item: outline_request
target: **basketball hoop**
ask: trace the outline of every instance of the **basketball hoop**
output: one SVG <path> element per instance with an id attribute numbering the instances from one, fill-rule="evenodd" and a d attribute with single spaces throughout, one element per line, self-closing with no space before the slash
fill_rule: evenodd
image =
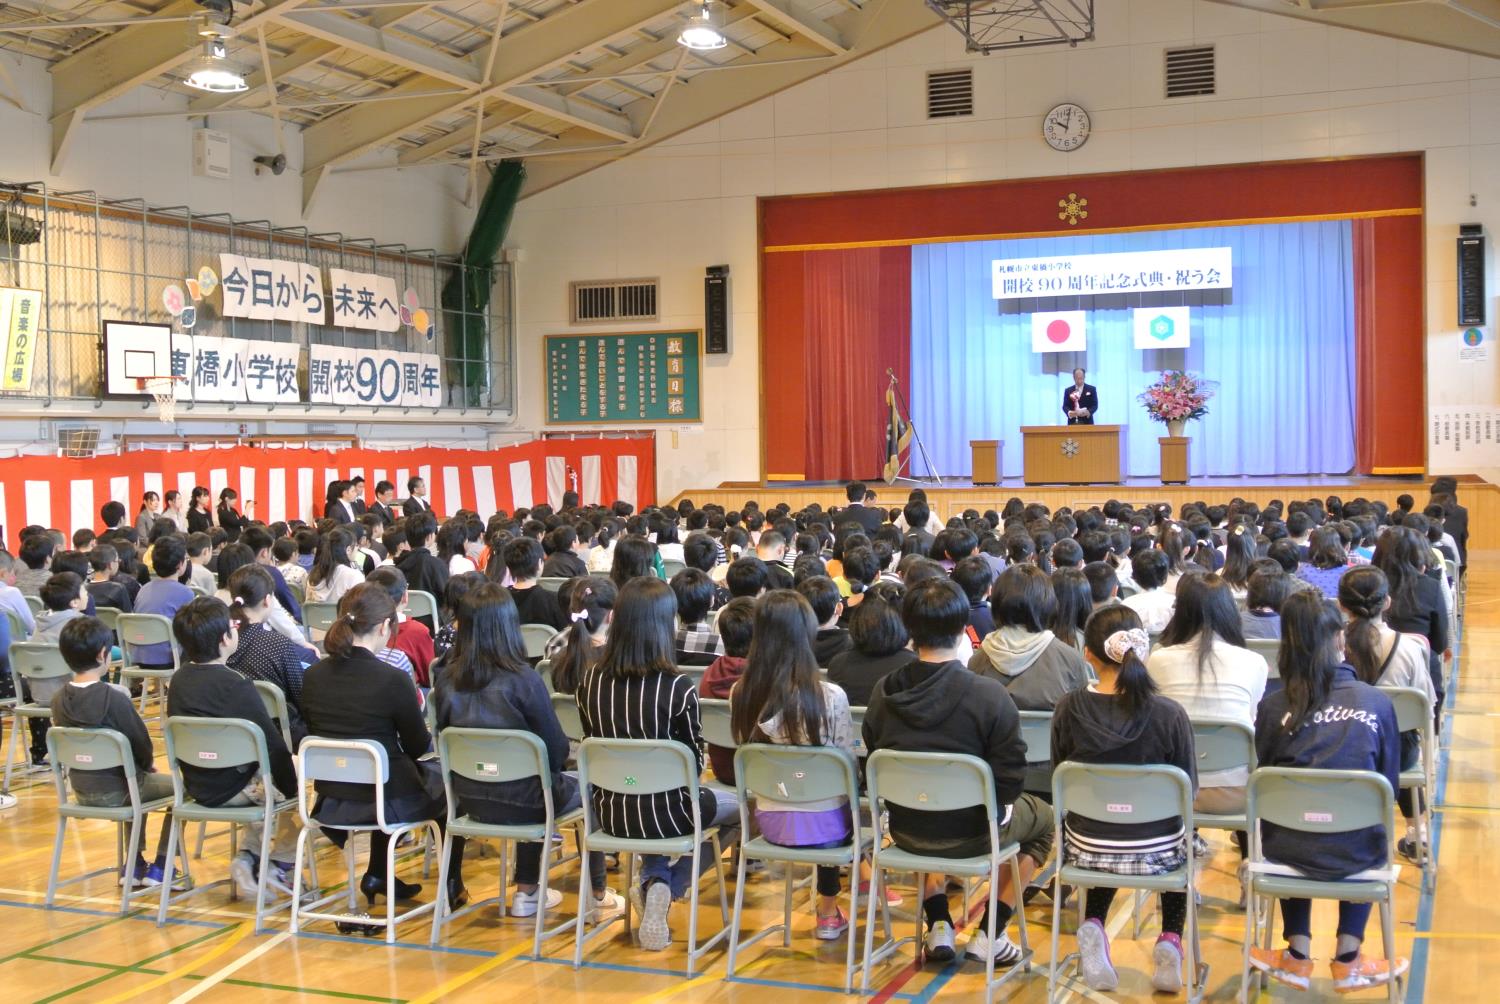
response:
<path id="1" fill-rule="evenodd" d="M 175 420 L 176 386 L 184 378 L 169 375 L 137 378 L 137 384 L 142 391 L 151 395 L 156 402 L 160 420 L 164 423 L 170 424 Z"/>

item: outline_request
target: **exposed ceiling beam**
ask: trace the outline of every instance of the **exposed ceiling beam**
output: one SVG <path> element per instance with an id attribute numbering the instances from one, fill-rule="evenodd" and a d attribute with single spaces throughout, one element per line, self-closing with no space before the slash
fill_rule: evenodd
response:
<path id="1" fill-rule="evenodd" d="M 441 157 L 470 143 L 475 130 L 466 126 L 401 152 L 397 158 L 398 165 L 409 166 Z M 501 108 L 489 108 L 477 128 L 479 135 L 483 136 L 516 120 L 524 115 L 529 114 L 529 110 L 514 105 Z"/>
<path id="2" fill-rule="evenodd" d="M 943 22 L 923 4 L 902 0 L 868 0 L 861 10 L 837 16 L 841 36 L 855 41 L 852 48 L 841 56 L 812 60 L 793 58 L 807 53 L 805 47 L 795 42 L 774 42 L 758 50 L 761 57 L 772 61 L 763 66 L 746 66 L 733 72 L 704 73 L 691 78 L 685 86 L 677 87 L 654 121 L 650 141 L 633 144 L 625 151 L 598 150 L 567 156 L 546 156 L 566 140 L 546 141 L 536 146 L 537 161 L 529 165 L 525 196 L 557 185 L 634 152 L 826 72 L 846 62 L 901 41 Z M 644 99 L 626 108 L 633 114 L 647 103 Z"/>
<path id="3" fill-rule="evenodd" d="M 1280 0 L 1212 0 L 1218 3 L 1393 38 L 1494 58 L 1500 58 L 1500 32 L 1494 30 L 1500 23 L 1500 4 L 1493 0 L 1468 0 L 1458 1 L 1337 5 L 1321 3 L 1305 6 Z"/>
<path id="4" fill-rule="evenodd" d="M 145 24 L 122 28 L 51 66 L 53 99 L 52 108 L 52 173 L 57 175 L 87 111 L 173 70 L 197 55 L 179 24 Z M 270 17 L 298 6 L 303 0 L 269 0 L 260 10 L 241 16 L 235 25 L 238 32 L 250 31 Z M 155 13 L 166 18 L 202 11 L 194 0 L 174 0 Z"/>
<path id="5" fill-rule="evenodd" d="M 380 107 L 362 106 L 342 111 L 308 127 L 304 133 L 304 208 L 310 205 L 317 188 L 328 169 L 378 147 L 431 122 L 446 118 L 482 99 L 505 99 L 504 91 L 574 57 L 581 50 L 580 39 L 589 39 L 592 45 L 628 36 L 677 7 L 679 0 L 584 0 L 502 37 L 495 48 L 494 71 L 487 84 L 469 95 L 393 102 Z M 431 85 L 419 80 L 401 83 L 392 93 Z"/>
<path id="6" fill-rule="evenodd" d="M 532 86 L 517 86 L 506 89 L 501 96 L 503 100 L 605 136 L 625 142 L 636 139 L 636 134 L 629 118 L 622 114 L 609 112 L 574 98 L 563 96 L 549 89 Z"/>
<path id="7" fill-rule="evenodd" d="M 835 55 L 842 55 L 848 51 L 848 47 L 838 31 L 822 19 L 812 14 L 807 4 L 801 0 L 746 0 L 749 4 L 761 12 Z"/>
<path id="8" fill-rule="evenodd" d="M 457 86 L 478 87 L 481 82 L 481 69 L 473 60 L 455 58 L 425 46 L 388 34 L 366 24 L 335 14 L 311 12 L 290 12 L 277 18 L 281 23 L 298 31 L 350 50 L 371 56 Z"/>

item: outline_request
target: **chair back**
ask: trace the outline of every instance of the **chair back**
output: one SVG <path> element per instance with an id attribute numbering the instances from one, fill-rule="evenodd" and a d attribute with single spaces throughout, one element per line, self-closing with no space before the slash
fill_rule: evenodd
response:
<path id="1" fill-rule="evenodd" d="M 705 620 L 710 628 L 716 628 L 716 624 L 720 610 L 712 610 L 707 613 Z"/>
<path id="2" fill-rule="evenodd" d="M 31 633 L 26 626 L 25 622 L 18 612 L 7 607 L 4 612 L 8 620 L 12 642 L 22 641 L 28 638 Z"/>
<path id="3" fill-rule="evenodd" d="M 180 663 L 180 653 L 172 632 L 171 621 L 163 615 L 131 613 L 119 615 L 116 621 L 116 629 L 126 666 L 136 663 L 131 651 L 137 647 L 164 643 L 169 645 L 174 667 Z"/>
<path id="4" fill-rule="evenodd" d="M 1377 688 L 1390 699 L 1395 710 L 1398 729 L 1403 732 L 1410 731 L 1425 731 L 1431 728 L 1433 723 L 1431 705 L 1425 693 L 1415 688 L 1383 686 Z"/>
<path id="5" fill-rule="evenodd" d="M 1243 767 L 1253 771 L 1257 760 L 1253 728 L 1242 721 L 1204 716 L 1191 718 L 1198 774 Z"/>
<path id="6" fill-rule="evenodd" d="M 565 736 L 571 740 L 578 741 L 583 740 L 583 728 L 576 698 L 573 694 L 552 693 L 551 697 L 553 709 L 558 719 Z"/>
<path id="7" fill-rule="evenodd" d="M 735 753 L 735 776 L 741 804 L 748 804 L 747 798 L 762 797 L 790 804 L 800 804 L 843 798 L 853 807 L 860 803 L 855 760 L 852 755 L 838 747 L 789 746 L 757 743 L 740 746 Z"/>
<path id="8" fill-rule="evenodd" d="M 1054 814 L 1060 821 L 1068 811 L 1092 819 L 1113 824 L 1143 824 L 1178 817 L 1191 828 L 1193 795 L 1191 781 L 1180 768 L 1163 764 L 1137 765 L 1096 764 L 1067 761 L 1057 765 L 1053 775 Z"/>
<path id="9" fill-rule="evenodd" d="M 121 609 L 105 606 L 96 606 L 95 616 L 113 631 L 118 631 L 117 623 L 122 613 Z"/>
<path id="10" fill-rule="evenodd" d="M 1026 758 L 1029 763 L 1041 763 L 1051 760 L 1050 739 L 1052 711 L 1020 711 L 1020 726 L 1022 738 L 1026 746 Z"/>
<path id="11" fill-rule="evenodd" d="M 123 768 L 132 806 L 139 806 L 139 795 L 133 754 L 128 739 L 116 730 L 54 726 L 48 730 L 46 739 L 59 806 L 69 804 L 70 798 L 63 769 L 90 771 Z"/>
<path id="12" fill-rule="evenodd" d="M 862 728 L 867 710 L 865 706 L 851 706 L 850 710 L 852 730 L 853 750 L 856 756 L 863 757 L 867 755 L 868 751 L 864 743 L 862 732 Z"/>
<path id="13" fill-rule="evenodd" d="M 294 581 L 287 578 L 286 583 L 288 591 L 300 606 L 306 599 L 306 592 L 304 583 L 300 580 Z"/>
<path id="14" fill-rule="evenodd" d="M 552 593 L 556 594 L 568 579 L 565 577 L 543 576 L 537 580 L 538 586 Z"/>
<path id="15" fill-rule="evenodd" d="M 253 684 L 268 715 L 279 724 L 286 744 L 289 750 L 294 750 L 290 727 L 290 715 L 285 694 L 278 685 L 270 681 L 256 680 Z"/>
<path id="16" fill-rule="evenodd" d="M 406 614 L 413 618 L 428 617 L 431 621 L 434 631 L 441 626 L 440 609 L 436 598 L 432 593 L 421 590 L 408 590 Z"/>
<path id="17" fill-rule="evenodd" d="M 1444 568 L 1447 579 L 1450 583 L 1456 581 L 1458 577 L 1458 566 L 1457 562 L 1449 559 L 1444 559 Z"/>
<path id="18" fill-rule="evenodd" d="M 1271 678 L 1279 678 L 1279 671 L 1278 667 L 1280 646 L 1280 639 L 1273 639 L 1252 638 L 1246 640 L 1247 649 L 1266 658 Z"/>
<path id="19" fill-rule="evenodd" d="M 17 680 L 50 680 L 71 678 L 71 670 L 64 660 L 56 642 L 15 642 L 10 647 L 10 662 L 13 673 Z M 17 696 L 21 695 L 18 688 Z"/>
<path id="20" fill-rule="evenodd" d="M 724 699 L 700 698 L 699 707 L 702 734 L 705 741 L 716 746 L 733 749 L 738 745 L 734 740 L 731 725 L 731 711 L 729 701 Z"/>
<path id="21" fill-rule="evenodd" d="M 321 631 L 326 633 L 336 620 L 338 615 L 336 602 L 322 601 L 308 601 L 302 605 L 303 623 L 311 631 Z"/>
<path id="22" fill-rule="evenodd" d="M 708 666 L 695 666 L 688 665 L 684 666 L 676 666 L 676 672 L 680 675 L 689 678 L 693 684 L 693 690 L 697 691 L 704 675 L 706 674 Z"/>
<path id="23" fill-rule="evenodd" d="M 371 785 L 373 789 L 376 826 L 386 829 L 384 806 L 384 786 L 389 778 L 388 756 L 383 746 L 372 740 L 335 740 L 310 736 L 303 740 L 296 758 L 299 810 L 304 825 L 325 825 L 312 816 L 311 784 L 321 781 Z"/>
<path id="24" fill-rule="evenodd" d="M 268 779 L 270 770 L 266 739 L 260 728 L 246 719 L 171 716 L 166 719 L 164 730 L 166 750 L 178 803 L 186 802 L 180 765 L 216 770 L 254 764 Z"/>
<path id="25" fill-rule="evenodd" d="M 670 581 L 674 576 L 685 569 L 685 562 L 675 559 L 663 559 L 663 569 L 665 578 Z"/>
<path id="26" fill-rule="evenodd" d="M 30 608 L 33 614 L 39 614 L 45 612 L 45 605 L 39 596 L 31 595 L 24 595 L 24 599 Z"/>
<path id="27" fill-rule="evenodd" d="M 457 776 L 473 781 L 493 784 L 538 777 L 543 796 L 546 819 L 550 822 L 554 812 L 549 761 L 545 745 L 539 736 L 527 731 L 518 730 L 450 727 L 437 736 L 437 746 L 447 800 L 449 821 L 461 815 L 452 785 L 452 777 Z"/>
<path id="28" fill-rule="evenodd" d="M 540 659 L 545 653 L 547 643 L 558 633 L 556 629 L 544 624 L 522 624 L 521 631 L 528 659 Z"/>
<path id="29" fill-rule="evenodd" d="M 1299 831 L 1323 834 L 1335 834 L 1389 824 L 1394 810 L 1394 796 L 1388 779 L 1376 772 L 1303 769 L 1284 767 L 1261 767 L 1252 774 L 1247 791 L 1247 814 L 1252 834 L 1256 832 L 1256 819 Z"/>
<path id="30" fill-rule="evenodd" d="M 881 749 L 871 754 L 867 762 L 866 774 L 870 803 L 877 811 L 881 800 L 912 809 L 927 811 L 946 811 L 983 806 L 988 819 L 996 820 L 997 811 L 992 774 L 988 763 L 974 756 Z"/>
<path id="31" fill-rule="evenodd" d="M 577 758 L 581 788 L 597 787 L 613 793 L 628 795 L 649 795 L 689 788 L 696 792 L 699 772 L 695 755 L 687 746 L 673 740 L 585 738 L 581 744 Z"/>

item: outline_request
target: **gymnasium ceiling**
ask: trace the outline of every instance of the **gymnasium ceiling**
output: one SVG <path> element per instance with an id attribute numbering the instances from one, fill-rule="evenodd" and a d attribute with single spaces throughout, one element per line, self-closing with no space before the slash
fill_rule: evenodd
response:
<path id="1" fill-rule="evenodd" d="M 939 24 L 939 17 L 920 0 L 724 0 L 728 47 L 712 52 L 687 52 L 675 39 L 694 2 L 682 0 L 237 0 L 229 55 L 247 72 L 247 93 L 209 96 L 181 86 L 185 65 L 197 54 L 192 19 L 204 10 L 195 0 L 20 0 L 0 5 L 0 46 L 49 61 L 53 80 L 53 170 L 62 171 L 72 142 L 105 103 L 143 84 L 188 95 L 185 116 L 261 114 L 303 131 L 303 200 L 308 203 L 327 174 L 376 153 L 376 163 L 469 165 L 518 156 L 528 157 L 529 191 L 540 190 Z M 1215 0 L 1247 8 L 1500 57 L 1500 0 Z"/>

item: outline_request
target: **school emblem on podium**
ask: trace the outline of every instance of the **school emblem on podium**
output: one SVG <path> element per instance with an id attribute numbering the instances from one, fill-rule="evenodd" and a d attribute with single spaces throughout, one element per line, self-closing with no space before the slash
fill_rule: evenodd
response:
<path id="1" fill-rule="evenodd" d="M 1077 455 L 1079 451 L 1079 444 L 1074 438 L 1067 438 L 1061 444 L 1061 448 L 1063 455 L 1070 458 Z"/>
<path id="2" fill-rule="evenodd" d="M 1087 208 L 1088 202 L 1087 198 L 1081 198 L 1075 193 L 1070 193 L 1064 198 L 1058 200 L 1058 220 L 1064 220 L 1071 226 L 1075 226 L 1089 215 Z"/>

